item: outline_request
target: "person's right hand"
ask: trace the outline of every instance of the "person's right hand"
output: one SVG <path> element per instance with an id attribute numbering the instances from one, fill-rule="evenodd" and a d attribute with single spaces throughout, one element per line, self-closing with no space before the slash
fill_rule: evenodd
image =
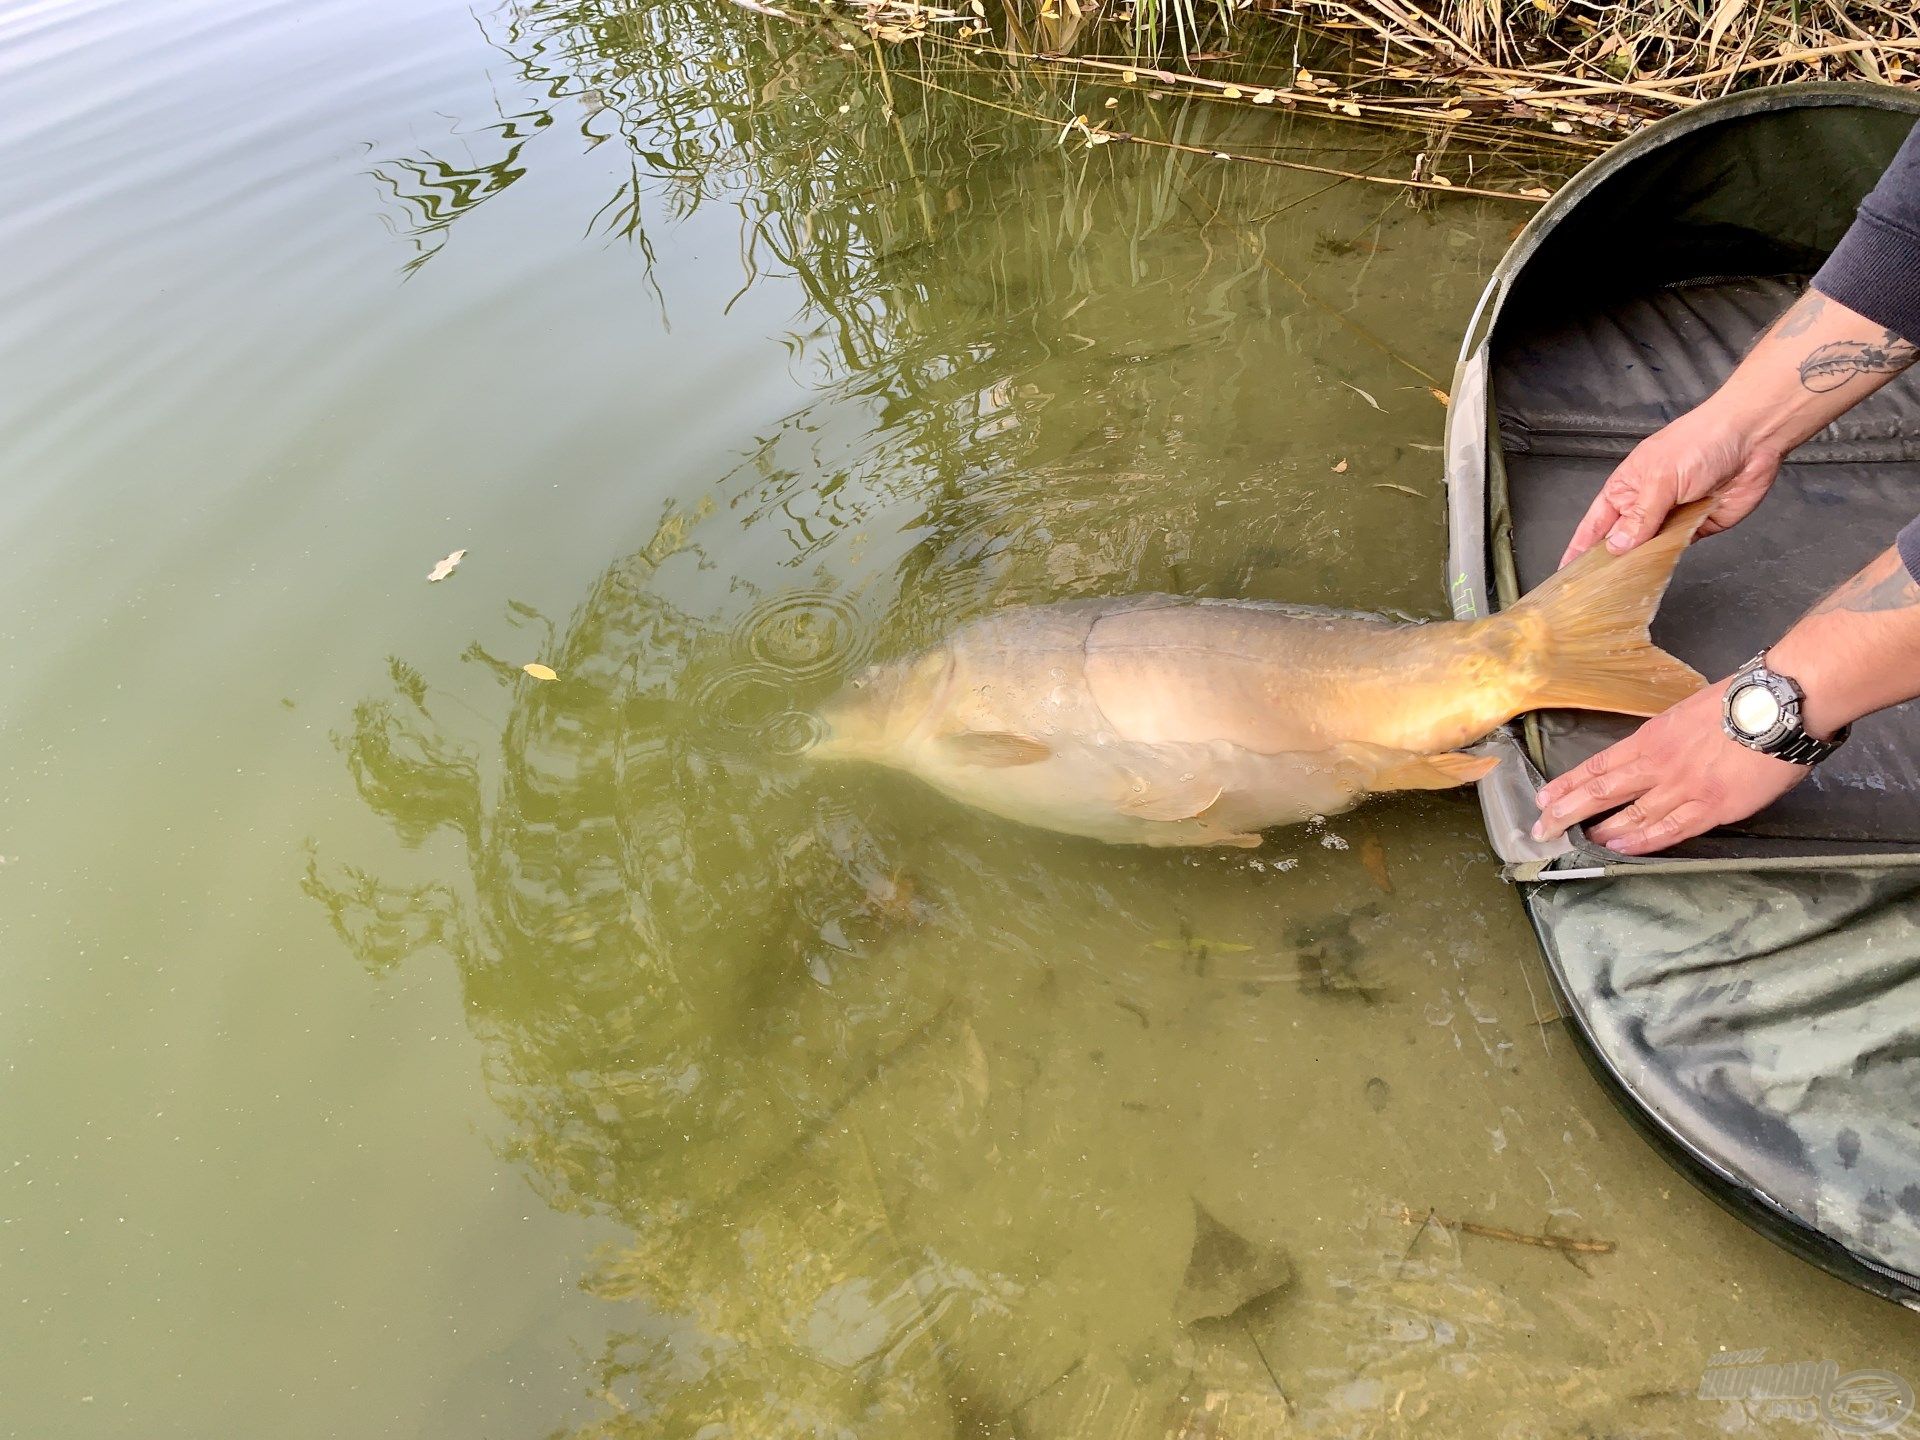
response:
<path id="1" fill-rule="evenodd" d="M 1712 495 L 1717 501 L 1697 533 L 1702 536 L 1728 529 L 1753 511 L 1777 477 L 1783 455 L 1758 447 L 1744 432 L 1705 405 L 1675 420 L 1640 443 L 1611 474 L 1575 532 L 1560 563 L 1562 567 L 1603 540 L 1611 552 L 1622 553 L 1651 538 L 1676 506 Z"/>

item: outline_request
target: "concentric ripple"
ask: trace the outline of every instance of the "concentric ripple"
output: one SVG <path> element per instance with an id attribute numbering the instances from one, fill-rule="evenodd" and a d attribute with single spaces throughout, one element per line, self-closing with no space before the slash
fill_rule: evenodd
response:
<path id="1" fill-rule="evenodd" d="M 799 683 L 846 670 L 858 663 L 866 636 L 852 601 L 827 591 L 793 593 L 767 598 L 745 617 L 736 635 L 752 660 Z"/>

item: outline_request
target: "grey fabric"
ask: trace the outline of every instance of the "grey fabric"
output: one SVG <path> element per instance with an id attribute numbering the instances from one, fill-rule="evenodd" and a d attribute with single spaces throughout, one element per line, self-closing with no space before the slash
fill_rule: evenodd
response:
<path id="1" fill-rule="evenodd" d="M 1789 302 L 1797 287 L 1779 280 L 1738 280 L 1671 287 L 1495 342 L 1494 382 L 1520 585 L 1530 590 L 1551 574 L 1569 535 L 1615 464 L 1638 440 L 1699 402 L 1730 372 L 1759 329 Z M 1741 526 L 1695 545 L 1683 557 L 1652 629 L 1656 641 L 1710 676 L 1723 676 L 1784 632 L 1820 596 L 1884 549 L 1920 506 L 1920 377 L 1909 371 L 1795 453 L 1765 504 Z M 1847 745 L 1779 803 L 1730 832 L 1738 835 L 1862 843 L 1920 844 L 1920 703 L 1866 718 Z M 1540 717 L 1547 772 L 1558 775 L 1631 731 L 1637 721 L 1577 712 L 1551 712 Z M 1728 834 L 1693 851 L 1724 854 Z"/>
<path id="2" fill-rule="evenodd" d="M 1920 876 L 1909 872 L 1656 876 L 1534 887 L 1528 901 L 1570 1005 L 1613 1080 L 1675 1142 L 1817 1241 L 1824 1236 L 1909 1287 L 1920 1287 L 1920 1001 Z"/>
<path id="3" fill-rule="evenodd" d="M 1920 340 L 1920 126 L 1915 126 L 1876 186 L 1860 204 L 1854 223 L 1814 278 L 1818 290 L 1908 340 Z"/>

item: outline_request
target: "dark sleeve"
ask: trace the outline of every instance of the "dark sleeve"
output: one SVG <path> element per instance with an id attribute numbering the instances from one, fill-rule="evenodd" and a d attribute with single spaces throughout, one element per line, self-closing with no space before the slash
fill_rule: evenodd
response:
<path id="1" fill-rule="evenodd" d="M 1871 193 L 1862 201 L 1855 220 L 1812 282 L 1813 288 L 1907 340 L 1920 342 L 1920 126 L 1916 125 Z M 1920 521 L 1919 517 L 1900 531 L 1895 544 L 1909 574 L 1920 584 Z"/>
<path id="2" fill-rule="evenodd" d="M 1856 219 L 1812 282 L 1813 288 L 1909 341 L 1920 343 L 1920 125 L 1916 125 L 1873 190 L 1860 204 Z"/>
<path id="3" fill-rule="evenodd" d="M 1896 547 L 1908 573 L 1915 580 L 1916 584 L 1920 584 L 1920 517 L 1905 526 L 1899 533 L 1896 540 Z"/>

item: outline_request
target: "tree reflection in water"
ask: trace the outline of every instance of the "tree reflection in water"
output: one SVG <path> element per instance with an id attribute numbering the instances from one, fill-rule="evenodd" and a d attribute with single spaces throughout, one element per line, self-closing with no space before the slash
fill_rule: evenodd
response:
<path id="1" fill-rule="evenodd" d="M 510 700 L 499 734 L 460 734 L 404 659 L 393 661 L 394 694 L 360 704 L 340 744 L 360 794 L 413 847 L 450 831 L 465 853 L 460 873 L 405 885 L 317 856 L 305 884 L 370 971 L 442 954 L 455 963 L 514 1155 L 553 1206 L 616 1218 L 630 1236 L 585 1283 L 631 1311 L 599 1361 L 596 1436 L 859 1436 L 1269 1434 L 1286 1408 L 1258 1339 L 1291 1274 L 1252 1149 L 1216 1143 L 1223 1045 L 1267 1043 L 1249 1007 L 1276 979 L 1254 960 L 1199 987 L 1168 981 L 1207 947 L 1170 943 L 1164 897 L 1229 882 L 1241 859 L 1148 857 L 1016 832 L 872 776 L 825 781 L 794 758 L 803 710 L 877 649 L 897 654 L 991 604 L 1156 588 L 1342 601 L 1367 595 L 1285 588 L 1344 573 L 1325 548 L 1297 549 L 1293 515 L 1330 503 L 1308 484 L 1284 492 L 1222 478 L 1218 434 L 1263 433 L 1276 390 L 1311 364 L 1286 323 L 1242 323 L 1301 303 L 1224 213 L 1254 226 L 1325 183 L 1221 173 L 1196 186 L 1179 156 L 1063 151 L 1051 134 L 920 92 L 891 116 L 872 90 L 850 90 L 851 62 L 706 4 L 535 0 L 508 11 L 493 33 L 542 101 L 495 127 L 498 156 L 466 171 L 421 155 L 379 168 L 422 264 L 470 209 L 512 185 L 573 103 L 588 141 L 625 144 L 634 180 L 584 225 L 647 244 L 647 226 L 710 203 L 738 207 L 747 269 L 798 277 L 809 306 L 790 343 L 823 375 L 822 398 L 760 441 L 709 503 L 670 506 L 650 544 L 607 568 L 563 623 L 516 606 L 561 679 L 542 686 L 477 646 L 466 652 Z M 1273 144 L 1287 121 L 1167 101 L 1163 123 L 1195 145 Z M 1311 866 L 1263 886 L 1273 905 L 1311 884 L 1324 911 L 1344 883 Z M 1204 395 L 1168 379 L 1203 365 Z"/>

